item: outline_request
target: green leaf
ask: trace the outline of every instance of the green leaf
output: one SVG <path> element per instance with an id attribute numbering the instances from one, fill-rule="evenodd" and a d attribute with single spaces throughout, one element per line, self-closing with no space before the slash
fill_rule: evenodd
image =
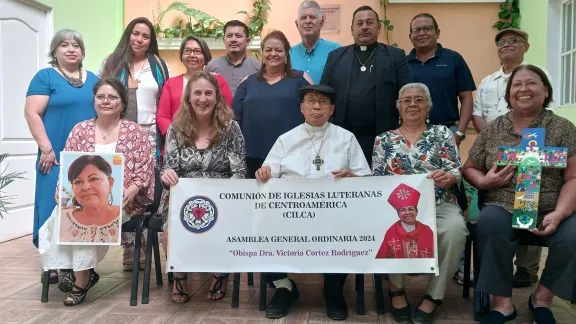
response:
<path id="1" fill-rule="evenodd" d="M 500 4 L 500 10 L 505 10 L 507 8 L 507 4 L 504 2 Z"/>
<path id="2" fill-rule="evenodd" d="M 492 27 L 495 28 L 497 28 L 499 30 L 503 29 L 502 28 L 503 22 L 501 21 L 496 22 Z"/>
<path id="3" fill-rule="evenodd" d="M 384 26 L 389 26 L 390 24 L 390 20 L 386 19 L 384 21 Z"/>
<path id="4" fill-rule="evenodd" d="M 510 16 L 510 12 L 508 11 L 500 11 L 498 15 L 499 19 L 508 19 Z"/>
<path id="5" fill-rule="evenodd" d="M 240 11 L 236 13 L 239 14 L 243 14 L 247 15 L 249 14 L 245 11 Z"/>
<path id="6" fill-rule="evenodd" d="M 261 8 L 267 10 L 271 10 L 271 7 L 267 5 L 262 5 Z"/>
<path id="7" fill-rule="evenodd" d="M 514 22 L 514 20 L 518 20 L 520 18 L 520 14 L 519 12 L 517 13 L 513 13 L 511 14 L 511 18 Z"/>
<path id="8" fill-rule="evenodd" d="M 520 28 L 520 20 L 514 20 L 512 23 L 512 27 L 515 28 Z"/>
<path id="9" fill-rule="evenodd" d="M 387 25 L 387 29 L 390 31 L 393 31 L 394 29 L 394 25 L 390 25 L 388 27 Z"/>

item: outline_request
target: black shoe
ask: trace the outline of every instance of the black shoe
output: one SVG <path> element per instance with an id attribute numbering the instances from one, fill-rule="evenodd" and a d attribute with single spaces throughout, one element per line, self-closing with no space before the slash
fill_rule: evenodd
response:
<path id="1" fill-rule="evenodd" d="M 348 311 L 346 303 L 343 295 L 338 295 L 326 296 L 324 293 L 324 297 L 326 302 L 326 309 L 327 317 L 333 320 L 346 320 L 348 317 Z"/>
<path id="2" fill-rule="evenodd" d="M 510 314 L 506 316 L 500 312 L 495 310 L 491 310 L 486 316 L 484 316 L 480 322 L 480 324 L 503 324 L 509 321 L 515 320 L 517 316 L 516 308 L 514 306 L 513 308 L 513 312 Z"/>
<path id="3" fill-rule="evenodd" d="M 549 308 L 545 307 L 534 307 L 534 305 L 532 302 L 532 295 L 530 295 L 528 303 L 530 309 L 533 315 L 535 324 L 555 324 L 556 322 L 552 312 Z"/>
<path id="4" fill-rule="evenodd" d="M 397 323 L 404 324 L 411 324 L 412 322 L 411 310 L 409 306 L 408 302 L 406 299 L 407 306 L 404 307 L 399 309 L 393 308 L 395 307 L 391 305 L 391 314 L 393 318 Z M 390 298 L 400 296 L 405 296 L 405 292 L 404 290 L 400 290 L 400 291 L 393 292 L 389 291 L 389 294 Z"/>
<path id="5" fill-rule="evenodd" d="M 292 303 L 297 300 L 300 296 L 299 291 L 294 281 L 290 280 L 292 283 L 292 289 L 291 291 L 285 288 L 276 288 L 274 295 L 271 300 L 268 304 L 266 308 L 266 317 L 275 319 L 284 317 L 289 313 L 289 309 Z"/>
<path id="6" fill-rule="evenodd" d="M 532 274 L 525 271 L 519 270 L 517 270 L 513 278 L 513 287 L 516 288 L 520 288 L 529 287 L 533 285 L 534 283 L 538 282 L 538 275 Z"/>
<path id="7" fill-rule="evenodd" d="M 412 321 L 415 324 L 431 324 L 435 321 L 434 320 L 435 313 L 438 307 L 442 304 L 442 300 L 436 300 L 431 297 L 432 296 L 427 295 L 423 298 L 430 301 L 436 305 L 433 311 L 430 313 L 425 312 L 419 309 L 416 309 L 413 316 Z"/>

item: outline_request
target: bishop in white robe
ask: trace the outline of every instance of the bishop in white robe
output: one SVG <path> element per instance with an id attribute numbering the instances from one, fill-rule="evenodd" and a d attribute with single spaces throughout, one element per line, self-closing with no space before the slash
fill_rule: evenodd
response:
<path id="1" fill-rule="evenodd" d="M 319 85 L 310 85 L 299 90 L 302 97 L 301 111 L 305 118 L 305 122 L 279 137 L 266 158 L 262 166 L 256 173 L 256 180 L 265 182 L 272 178 L 339 178 L 371 175 L 371 170 L 358 142 L 352 133 L 327 121 L 334 112 L 335 91 L 330 87 Z M 300 297 L 295 283 L 284 274 L 267 274 L 267 280 L 273 282 L 276 287 L 276 291 L 266 310 L 266 316 L 270 318 L 278 318 L 287 315 L 291 304 Z M 348 317 L 347 308 L 342 291 L 346 274 L 325 274 L 324 289 L 328 317 L 335 320 L 344 320 Z"/>

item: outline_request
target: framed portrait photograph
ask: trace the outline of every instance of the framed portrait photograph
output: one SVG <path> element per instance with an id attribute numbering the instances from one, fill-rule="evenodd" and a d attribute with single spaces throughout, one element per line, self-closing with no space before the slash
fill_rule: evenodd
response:
<path id="1" fill-rule="evenodd" d="M 59 211 L 56 223 L 58 244 L 63 245 L 120 245 L 122 217 L 122 208 L 124 165 L 124 154 L 114 153 L 61 152 L 60 162 L 61 166 L 59 178 L 58 207 Z"/>

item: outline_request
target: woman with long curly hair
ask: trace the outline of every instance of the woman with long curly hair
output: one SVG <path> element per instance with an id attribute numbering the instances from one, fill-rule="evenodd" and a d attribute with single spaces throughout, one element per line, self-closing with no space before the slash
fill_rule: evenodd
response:
<path id="1" fill-rule="evenodd" d="M 161 179 L 166 188 L 176 184 L 179 178 L 245 178 L 246 170 L 244 139 L 239 126 L 233 119 L 233 113 L 226 104 L 224 97 L 221 92 L 218 82 L 212 74 L 203 70 L 193 75 L 189 80 L 183 94 L 181 105 L 167 131 L 163 170 L 161 174 Z M 189 298 L 187 287 L 187 273 L 175 273 L 172 301 L 179 303 L 186 303 Z M 207 298 L 216 300 L 223 298 L 226 292 L 228 274 L 216 273 Z M 163 204 L 161 208 L 165 223 L 162 244 L 167 254 L 168 232 L 166 226 L 168 215 L 168 203 L 169 189 L 163 192 Z"/>

